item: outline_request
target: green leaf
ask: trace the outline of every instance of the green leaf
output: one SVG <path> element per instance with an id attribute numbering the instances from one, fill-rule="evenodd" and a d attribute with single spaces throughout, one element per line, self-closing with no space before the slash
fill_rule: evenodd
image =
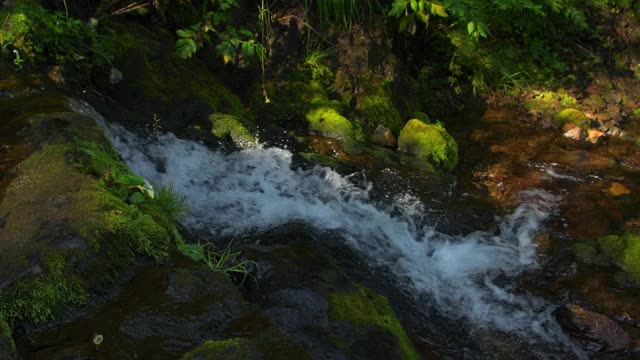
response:
<path id="1" fill-rule="evenodd" d="M 180 29 L 176 31 L 177 35 L 181 37 L 182 38 L 191 38 L 195 36 L 195 32 L 193 30 L 187 29 Z"/>
<path id="2" fill-rule="evenodd" d="M 139 192 L 136 192 L 129 198 L 129 202 L 132 204 L 136 204 L 137 205 L 143 203 L 145 200 L 145 198 L 143 194 Z"/>
<path id="3" fill-rule="evenodd" d="M 244 56 L 248 58 L 253 57 L 254 53 L 254 47 L 251 43 L 247 42 L 244 42 L 242 45 L 242 52 Z"/>
<path id="4" fill-rule="evenodd" d="M 435 3 L 431 3 L 431 13 L 438 16 L 445 18 L 449 17 L 449 16 L 445 9 L 443 5 Z"/>
<path id="5" fill-rule="evenodd" d="M 205 259 L 204 248 L 201 244 L 180 244 L 177 248 L 183 255 L 187 256 L 196 261 L 200 261 Z"/>
<path id="6" fill-rule="evenodd" d="M 145 179 L 139 176 L 130 174 L 120 175 L 116 180 L 116 182 L 124 185 L 131 186 L 141 186 L 145 184 Z"/>
<path id="7" fill-rule="evenodd" d="M 411 0 L 410 2 L 410 6 L 411 8 L 414 12 L 418 11 L 418 2 L 415 0 Z"/>
<path id="8" fill-rule="evenodd" d="M 467 25 L 467 30 L 469 35 L 472 35 L 475 31 L 475 23 L 472 21 L 470 21 Z"/>
<path id="9" fill-rule="evenodd" d="M 179 57 L 180 57 L 184 59 L 190 58 L 197 50 L 197 46 L 194 40 L 190 39 L 179 39 L 176 43 L 176 51 Z"/>
<path id="10" fill-rule="evenodd" d="M 239 34 L 243 35 L 249 38 L 253 38 L 253 33 L 250 31 L 245 29 L 241 29 L 240 31 L 239 29 Z"/>

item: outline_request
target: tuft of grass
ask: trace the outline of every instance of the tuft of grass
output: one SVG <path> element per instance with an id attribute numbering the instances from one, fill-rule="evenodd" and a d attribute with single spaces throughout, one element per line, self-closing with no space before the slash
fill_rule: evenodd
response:
<path id="1" fill-rule="evenodd" d="M 321 20 L 330 24 L 344 26 L 348 28 L 355 22 L 361 21 L 374 12 L 374 5 L 379 5 L 376 1 L 372 0 L 305 0 L 305 7 L 308 12 L 315 11 Z"/>
<path id="2" fill-rule="evenodd" d="M 183 194 L 175 193 L 172 182 L 159 188 L 155 199 L 159 205 L 172 220 L 180 220 L 188 212 L 189 208 L 187 204 L 187 196 Z"/>
<path id="3" fill-rule="evenodd" d="M 232 241 L 220 252 L 213 243 L 182 244 L 178 245 L 178 249 L 183 255 L 187 256 L 196 261 L 203 261 L 212 271 L 221 272 L 228 276 L 238 274 L 242 276 L 241 284 L 250 276 L 253 278 L 251 271 L 252 266 L 259 270 L 257 263 L 251 260 L 247 260 L 239 261 L 238 258 L 241 252 L 232 252 Z"/>

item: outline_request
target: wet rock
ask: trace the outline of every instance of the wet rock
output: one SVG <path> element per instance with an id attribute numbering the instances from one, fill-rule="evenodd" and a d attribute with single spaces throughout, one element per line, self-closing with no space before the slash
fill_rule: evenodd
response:
<path id="1" fill-rule="evenodd" d="M 110 71 L 109 78 L 109 82 L 110 84 L 114 84 L 118 83 L 123 80 L 123 74 L 120 70 L 115 67 L 112 67 Z"/>
<path id="2" fill-rule="evenodd" d="M 605 133 L 599 130 L 595 129 L 589 129 L 587 133 L 587 140 L 592 143 L 595 144 L 599 143 L 602 138 L 605 134 Z"/>
<path id="3" fill-rule="evenodd" d="M 384 147 L 395 149 L 397 145 L 397 140 L 390 129 L 387 128 L 382 125 L 378 125 L 374 131 L 372 135 L 372 142 L 377 145 Z"/>
<path id="4" fill-rule="evenodd" d="M 535 157 L 536 161 L 561 164 L 579 171 L 583 171 L 606 170 L 614 166 L 615 162 L 613 159 L 583 150 L 574 150 L 550 149 L 550 151 L 540 154 Z"/>
<path id="5" fill-rule="evenodd" d="M 556 315 L 560 323 L 587 348 L 592 351 L 611 353 L 626 353 L 630 348 L 631 344 L 631 340 L 628 333 L 607 316 L 589 311 L 575 304 L 571 304 L 563 307 L 557 310 Z"/>
<path id="6" fill-rule="evenodd" d="M 237 288 L 229 280 L 223 273 L 210 271 L 209 269 L 204 268 L 200 270 L 176 269 L 169 272 L 166 293 L 167 297 L 176 302 L 195 302 L 205 296 L 221 299 L 221 297 L 228 297 L 239 300 L 241 297 Z"/>
<path id="7" fill-rule="evenodd" d="M 567 131 L 562 135 L 566 138 L 567 138 L 578 141 L 582 139 L 582 130 L 581 128 L 576 126 L 577 127 L 573 127 Z"/>
<path id="8" fill-rule="evenodd" d="M 270 294 L 268 300 L 272 305 L 267 307 L 264 311 L 278 326 L 283 329 L 294 330 L 308 328 L 328 328 L 328 302 L 325 297 L 309 289 L 284 289 L 272 294 Z"/>
<path id="9" fill-rule="evenodd" d="M 625 195 L 631 194 L 631 189 L 630 189 L 624 185 L 618 182 L 612 182 L 608 190 L 610 194 L 616 197 L 620 196 Z"/>

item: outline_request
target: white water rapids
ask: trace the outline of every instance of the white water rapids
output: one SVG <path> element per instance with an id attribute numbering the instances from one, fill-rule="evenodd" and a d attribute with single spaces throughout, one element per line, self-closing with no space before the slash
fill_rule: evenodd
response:
<path id="1" fill-rule="evenodd" d="M 291 169 L 292 152 L 278 148 L 265 148 L 258 146 L 229 154 L 213 151 L 201 144 L 176 138 L 172 133 L 143 139 L 119 126 L 107 123 L 88 104 L 72 101 L 75 110 L 89 114 L 103 124 L 114 145 L 132 170 L 157 185 L 173 182 L 174 190 L 187 195 L 191 210 L 184 222 L 189 227 L 216 235 L 238 235 L 267 230 L 294 221 L 304 222 L 321 231 L 334 231 L 342 236 L 345 243 L 367 259 L 372 265 L 388 270 L 397 278 L 397 286 L 419 298 L 432 298 L 441 312 L 453 318 L 462 317 L 477 327 L 487 327 L 552 344 L 570 343 L 552 317 L 553 306 L 544 300 L 513 292 L 507 287 L 496 284 L 497 277 L 510 278 L 536 266 L 536 253 L 533 238 L 553 211 L 558 198 L 544 191 L 532 190 L 522 193 L 520 206 L 500 223 L 498 233 L 477 232 L 464 236 L 451 236 L 438 232 L 423 219 L 424 207 L 415 197 L 398 193 L 393 203 L 383 206 L 373 203 L 368 196 L 368 190 L 354 185 L 351 180 L 327 168 L 316 167 L 310 170 Z"/>

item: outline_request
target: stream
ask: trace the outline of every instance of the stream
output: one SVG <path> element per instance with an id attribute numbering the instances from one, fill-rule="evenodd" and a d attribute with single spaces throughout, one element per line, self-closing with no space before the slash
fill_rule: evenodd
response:
<path id="1" fill-rule="evenodd" d="M 398 192 L 379 199 L 371 195 L 377 184 L 357 175 L 341 175 L 331 169 L 317 166 L 309 169 L 297 168 L 293 162 L 293 154 L 287 149 L 257 145 L 235 152 L 214 151 L 199 143 L 178 138 L 171 134 L 141 137 L 112 122 L 107 122 L 87 103 L 71 100 L 71 108 L 95 118 L 105 129 L 112 142 L 132 170 L 156 186 L 172 184 L 175 191 L 187 195 L 190 211 L 183 221 L 183 225 L 200 236 L 208 239 L 240 237 L 264 232 L 293 223 L 302 223 L 318 234 L 337 234 L 345 246 L 364 259 L 368 266 L 385 275 L 392 287 L 406 295 L 413 306 L 426 315 L 434 307 L 441 316 L 456 322 L 462 321 L 471 333 L 478 331 L 497 331 L 527 342 L 548 348 L 547 356 L 551 357 L 559 349 L 581 359 L 586 357 L 562 331 L 552 315 L 555 307 L 553 303 L 522 291 L 518 286 L 518 276 L 537 267 L 535 235 L 544 230 L 546 220 L 553 217 L 561 197 L 549 191 L 532 188 L 520 192 L 518 205 L 513 212 L 496 220 L 496 231 L 481 229 L 464 234 L 448 234 L 439 231 L 436 221 L 430 218 L 424 203 L 416 195 Z"/>

